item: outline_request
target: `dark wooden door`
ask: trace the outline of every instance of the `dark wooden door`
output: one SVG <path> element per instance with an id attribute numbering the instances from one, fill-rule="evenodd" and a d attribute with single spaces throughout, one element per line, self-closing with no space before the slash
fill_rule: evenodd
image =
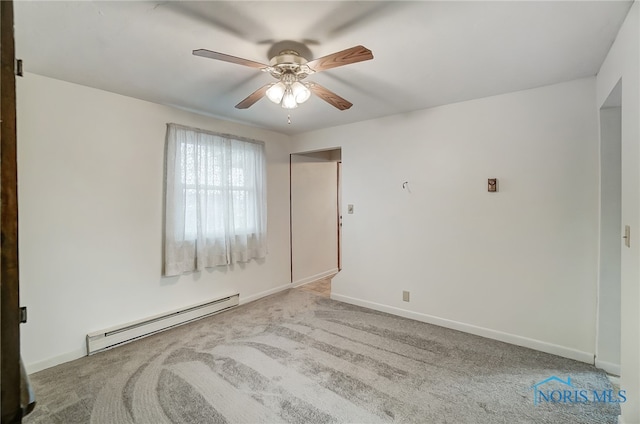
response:
<path id="1" fill-rule="evenodd" d="M 16 159 L 16 111 L 13 1 L 0 1 L 0 218 L 0 393 L 2 423 L 20 423 L 22 415 L 21 396 L 20 334 L 18 248 L 17 164 Z"/>

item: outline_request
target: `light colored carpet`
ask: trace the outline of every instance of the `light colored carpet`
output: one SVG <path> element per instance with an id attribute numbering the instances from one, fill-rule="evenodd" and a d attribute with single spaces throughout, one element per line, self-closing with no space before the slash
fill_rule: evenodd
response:
<path id="1" fill-rule="evenodd" d="M 29 424 L 80 423 L 107 424 L 147 423 L 380 423 L 384 422 L 476 424 L 489 423 L 615 423 L 620 408 L 614 404 L 534 404 L 532 385 L 553 375 L 563 378 L 570 376 L 575 385 L 585 389 L 605 390 L 612 388 L 604 373 L 586 364 L 486 339 L 337 302 L 306 290 L 289 290 L 211 317 L 98 354 L 42 371 L 31 376 L 38 402 L 34 413 L 24 421 Z"/>
<path id="2" fill-rule="evenodd" d="M 298 290 L 309 291 L 322 296 L 326 297 L 330 297 L 331 291 L 331 278 L 321 280 L 306 284 L 302 286 L 298 287 Z"/>

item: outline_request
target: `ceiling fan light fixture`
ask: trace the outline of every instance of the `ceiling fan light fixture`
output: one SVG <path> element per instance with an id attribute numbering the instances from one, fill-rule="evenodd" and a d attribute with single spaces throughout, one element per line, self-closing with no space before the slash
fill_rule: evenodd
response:
<path id="1" fill-rule="evenodd" d="M 265 93 L 268 99 L 274 103 L 280 104 L 282 100 L 285 93 L 286 88 L 284 83 L 279 82 L 272 85 Z"/>
<path id="2" fill-rule="evenodd" d="M 302 83 L 297 81 L 291 85 L 291 87 L 295 100 L 298 104 L 302 104 L 308 100 L 311 94 L 310 90 Z"/>
<path id="3" fill-rule="evenodd" d="M 214 51 L 203 49 L 192 50 L 193 55 L 236 64 L 258 69 L 269 74 L 280 81 L 276 83 L 265 84 L 235 106 L 238 109 L 247 109 L 264 97 L 286 109 L 292 109 L 305 102 L 309 99 L 312 92 L 320 98 L 339 110 L 346 110 L 353 106 L 350 102 L 316 83 L 300 82 L 307 77 L 313 74 L 334 68 L 359 62 L 373 59 L 373 55 L 370 50 L 360 45 L 309 61 L 304 57 L 310 54 L 309 49 L 301 43 L 286 40 L 273 45 L 269 51 L 270 65 L 257 62 Z"/>
<path id="4" fill-rule="evenodd" d="M 297 107 L 298 105 L 292 89 L 291 86 L 287 86 L 284 93 L 281 104 L 282 108 L 289 109 L 293 109 Z"/>

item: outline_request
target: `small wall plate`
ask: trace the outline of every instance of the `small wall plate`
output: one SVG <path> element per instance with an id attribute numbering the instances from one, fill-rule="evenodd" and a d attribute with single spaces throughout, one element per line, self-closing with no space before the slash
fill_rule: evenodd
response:
<path id="1" fill-rule="evenodd" d="M 498 190 L 497 178 L 489 178 L 488 181 L 488 192 L 497 192 Z"/>

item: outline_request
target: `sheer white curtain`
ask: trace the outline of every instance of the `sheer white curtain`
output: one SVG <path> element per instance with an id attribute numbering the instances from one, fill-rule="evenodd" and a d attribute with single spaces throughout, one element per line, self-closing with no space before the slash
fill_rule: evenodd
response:
<path id="1" fill-rule="evenodd" d="M 249 261 L 253 258 L 261 258 L 266 256 L 266 164 L 264 143 L 239 138 L 234 136 L 219 134 L 168 123 L 167 129 L 164 275 L 175 275 L 204 268 Z"/>

